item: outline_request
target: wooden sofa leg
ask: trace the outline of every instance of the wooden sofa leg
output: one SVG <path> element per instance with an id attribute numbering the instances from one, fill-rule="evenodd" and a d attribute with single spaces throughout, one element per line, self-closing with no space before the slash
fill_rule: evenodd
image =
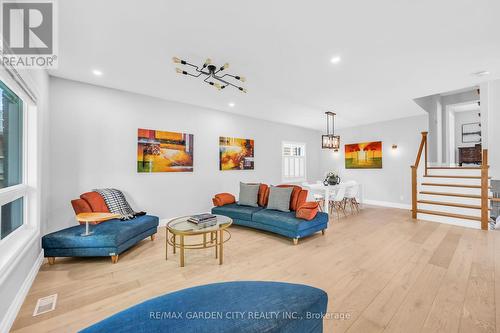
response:
<path id="1" fill-rule="evenodd" d="M 154 241 L 156 237 L 156 234 L 154 234 L 150 236 L 152 242 L 153 241 Z"/>
<path id="2" fill-rule="evenodd" d="M 298 244 L 298 238 L 293 238 L 293 244 L 296 245 Z"/>
<path id="3" fill-rule="evenodd" d="M 116 264 L 118 261 L 119 256 L 117 255 L 112 255 L 111 258 L 113 264 Z"/>
<path id="4" fill-rule="evenodd" d="M 48 260 L 49 265 L 54 265 L 55 263 L 55 257 L 49 257 L 47 258 Z"/>
<path id="5" fill-rule="evenodd" d="M 325 229 L 323 229 L 322 231 L 321 229 L 322 235 L 325 235 Z"/>

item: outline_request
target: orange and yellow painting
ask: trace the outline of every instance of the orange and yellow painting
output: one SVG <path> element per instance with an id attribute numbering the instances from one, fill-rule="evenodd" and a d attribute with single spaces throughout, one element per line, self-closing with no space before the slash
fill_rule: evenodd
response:
<path id="1" fill-rule="evenodd" d="M 189 134 L 154 130 L 144 129 L 138 129 L 137 171 L 142 173 L 161 172 L 193 172 L 193 134 Z"/>
<path id="2" fill-rule="evenodd" d="M 376 142 L 368 142 L 352 144 L 345 144 L 345 169 L 363 169 L 382 168 L 382 144 L 381 140 Z"/>
<path id="3" fill-rule="evenodd" d="M 219 137 L 220 170 L 254 170 L 254 140 L 226 137 Z"/>

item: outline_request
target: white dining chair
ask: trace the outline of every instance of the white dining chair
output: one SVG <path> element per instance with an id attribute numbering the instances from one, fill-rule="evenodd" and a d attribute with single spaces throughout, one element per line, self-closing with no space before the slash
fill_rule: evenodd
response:
<path id="1" fill-rule="evenodd" d="M 313 200 L 318 203 L 319 209 L 322 213 L 323 210 L 324 202 L 324 195 L 321 194 L 316 191 L 310 187 L 310 184 L 306 182 L 304 182 L 303 181 L 302 186 L 308 188 L 309 191 L 313 197 Z"/>
<path id="2" fill-rule="evenodd" d="M 346 182 L 346 189 L 344 197 L 344 207 L 349 206 L 352 213 L 356 212 L 355 211 L 359 213 L 359 204 L 356 198 L 358 194 L 359 190 L 359 184 L 355 181 L 350 181 Z"/>
<path id="3" fill-rule="evenodd" d="M 342 212 L 346 217 L 347 215 L 345 211 L 344 200 L 344 199 L 346 188 L 343 184 L 339 184 L 341 185 L 337 186 L 336 192 L 331 195 L 329 200 L 330 208 L 330 214 L 333 214 L 334 209 L 337 213 L 337 217 L 340 218 L 340 212 Z"/>

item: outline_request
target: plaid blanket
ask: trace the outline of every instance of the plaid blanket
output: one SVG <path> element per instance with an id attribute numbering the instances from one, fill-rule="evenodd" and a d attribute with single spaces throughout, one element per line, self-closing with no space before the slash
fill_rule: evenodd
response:
<path id="1" fill-rule="evenodd" d="M 121 215 L 121 220 L 129 220 L 135 218 L 135 213 L 120 190 L 108 188 L 103 189 L 95 189 L 94 191 L 100 194 L 103 198 L 107 206 L 111 213 L 117 214 Z"/>

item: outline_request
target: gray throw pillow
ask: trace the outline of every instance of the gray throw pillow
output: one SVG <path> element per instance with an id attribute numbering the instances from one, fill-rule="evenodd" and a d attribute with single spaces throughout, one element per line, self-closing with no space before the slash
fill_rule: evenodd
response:
<path id="1" fill-rule="evenodd" d="M 237 204 L 240 205 L 258 207 L 258 195 L 260 184 L 247 184 L 240 182 L 239 202 L 238 200 Z"/>
<path id="2" fill-rule="evenodd" d="M 270 192 L 268 202 L 267 209 L 271 209 L 286 212 L 290 211 L 289 206 L 290 208 L 290 200 L 293 189 L 292 187 L 282 187 L 270 186 Z"/>

